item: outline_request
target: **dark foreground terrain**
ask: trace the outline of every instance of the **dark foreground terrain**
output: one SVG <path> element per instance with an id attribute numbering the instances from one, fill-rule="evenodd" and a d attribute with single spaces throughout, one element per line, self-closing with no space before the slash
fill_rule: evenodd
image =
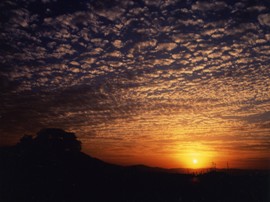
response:
<path id="1" fill-rule="evenodd" d="M 32 140 L 23 141 L 14 147 L 0 148 L 0 202 L 16 201 L 35 202 L 55 201 L 59 202 L 70 201 L 112 201 L 149 202 L 153 201 L 157 202 L 161 201 L 204 202 L 239 202 L 243 201 L 248 202 L 270 202 L 270 185 L 269 171 L 245 172 L 231 173 L 214 171 L 199 175 L 187 174 L 167 173 L 149 169 L 143 169 L 139 166 L 127 167 L 112 165 L 86 155 L 80 151 L 80 147 L 72 146 L 67 147 L 58 140 L 51 143 L 51 138 L 43 139 L 39 144 L 37 140 Z"/>

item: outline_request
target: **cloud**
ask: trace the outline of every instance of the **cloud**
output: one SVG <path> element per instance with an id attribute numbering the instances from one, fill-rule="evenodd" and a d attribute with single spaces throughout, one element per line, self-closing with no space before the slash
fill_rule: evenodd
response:
<path id="1" fill-rule="evenodd" d="M 96 47 L 101 48 L 105 46 L 105 45 L 109 43 L 109 41 L 108 40 L 104 40 L 100 38 L 92 38 L 91 41 Z"/>
<path id="2" fill-rule="evenodd" d="M 266 13 L 268 14 L 261 14 L 258 16 L 258 20 L 261 25 L 264 26 L 270 26 L 270 14 Z"/>
<path id="3" fill-rule="evenodd" d="M 77 52 L 75 51 L 77 50 L 72 49 L 72 46 L 69 44 L 60 44 L 51 55 L 53 57 L 60 58 L 66 55 L 72 55 Z"/>
<path id="4" fill-rule="evenodd" d="M 153 61 L 154 66 L 155 65 L 164 66 L 172 65 L 171 64 L 175 61 L 171 59 L 157 59 Z"/>
<path id="5" fill-rule="evenodd" d="M 177 47 L 177 44 L 175 43 L 161 43 L 157 45 L 156 50 L 158 51 L 167 50 L 165 51 L 170 51 Z"/>
<path id="6" fill-rule="evenodd" d="M 158 7 L 161 3 L 161 1 L 160 0 L 154 1 L 148 0 L 144 0 L 144 3 L 148 6 L 154 6 Z"/>
<path id="7" fill-rule="evenodd" d="M 70 64 L 72 65 L 79 66 L 81 64 L 76 61 L 71 61 Z"/>
<path id="8" fill-rule="evenodd" d="M 269 121 L 270 115 L 270 111 L 267 111 L 267 112 L 256 114 L 246 117 L 245 118 L 249 123 L 253 123 L 260 122 L 265 123 L 265 125 L 263 124 L 265 126 L 267 126 L 266 122 Z"/>
<path id="9" fill-rule="evenodd" d="M 96 58 L 86 58 L 88 59 L 84 59 L 83 62 L 89 64 L 94 64 L 96 62 Z"/>
<path id="10" fill-rule="evenodd" d="M 216 11 L 224 9 L 228 6 L 227 5 L 226 3 L 222 1 L 208 2 L 196 1 L 196 3 L 191 6 L 192 10 L 207 11 L 212 11 L 210 10 Z"/>
<path id="11" fill-rule="evenodd" d="M 189 19 L 185 20 L 178 20 L 179 23 L 184 25 L 187 26 L 191 26 L 189 25 L 195 26 L 199 25 L 202 26 L 203 24 L 203 20 L 201 19 L 195 19 L 197 20 L 192 19 Z"/>
<path id="12" fill-rule="evenodd" d="M 99 10 L 97 11 L 96 14 L 102 17 L 104 17 L 112 21 L 116 21 L 115 20 L 120 18 L 125 11 L 123 8 L 118 7 L 114 7 L 109 9 Z"/>
<path id="13" fill-rule="evenodd" d="M 123 46 L 123 44 L 121 40 L 114 40 L 116 41 L 112 42 L 115 47 L 118 48 L 122 48 Z"/>
<path id="14" fill-rule="evenodd" d="M 119 51 L 115 51 L 105 54 L 105 57 L 113 57 L 118 58 L 122 56 L 122 53 Z"/>
<path id="15" fill-rule="evenodd" d="M 160 145 L 165 139 L 173 147 L 167 147 L 162 150 L 168 153 L 177 151 L 177 144 L 185 144 L 192 139 L 205 140 L 205 144 L 216 140 L 219 147 L 209 144 L 212 149 L 237 150 L 237 144 L 241 144 L 244 152 L 248 147 L 257 151 L 262 139 L 269 133 L 269 97 L 270 93 L 269 82 L 269 56 L 268 11 L 265 5 L 250 7 L 244 3 L 231 6 L 223 2 L 196 2 L 191 5 L 174 1 L 118 2 L 97 6 L 93 2 L 86 5 L 82 1 L 83 8 L 77 9 L 74 2 L 74 10 L 53 10 L 54 0 L 44 5 L 53 11 L 50 15 L 46 12 L 37 14 L 28 7 L 9 10 L 5 13 L 9 18 L 1 22 L 3 47 L 0 58 L 1 67 L 0 74 L 1 105 L 0 114 L 4 124 L 0 128 L 6 138 L 32 130 L 36 131 L 43 126 L 70 128 L 83 136 L 94 131 L 96 140 L 84 139 L 86 147 L 90 149 L 89 142 L 94 141 L 98 146 L 102 146 L 102 140 L 106 140 L 106 151 L 108 155 L 111 150 L 121 150 L 117 140 L 129 147 L 131 142 L 138 141 L 132 148 L 137 151 L 144 139 L 147 141 L 147 151 L 158 152 L 156 146 L 148 143 L 152 141 Z M 247 13 L 254 14 L 255 18 L 246 18 Z M 245 145 L 240 139 L 245 136 Z M 222 15 L 226 8 L 227 15 Z M 224 147 L 217 142 L 224 142 Z M 266 147 L 259 148 L 264 151 Z M 253 138 L 255 133 L 257 140 Z"/>
<path id="16" fill-rule="evenodd" d="M 258 6 L 252 6 L 247 8 L 248 11 L 255 11 L 260 12 L 268 9 L 266 7 L 261 5 L 256 5 Z"/>

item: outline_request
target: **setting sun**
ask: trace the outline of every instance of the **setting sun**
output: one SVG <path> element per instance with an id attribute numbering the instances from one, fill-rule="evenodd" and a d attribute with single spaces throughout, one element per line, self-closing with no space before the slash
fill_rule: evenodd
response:
<path id="1" fill-rule="evenodd" d="M 198 162 L 198 160 L 197 159 L 193 159 L 193 164 L 197 164 Z"/>
<path id="2" fill-rule="evenodd" d="M 181 148 L 179 148 L 179 152 L 182 152 L 177 155 L 178 160 L 179 159 L 180 159 L 182 166 L 186 168 L 199 169 L 206 168 L 210 168 L 211 166 L 211 162 L 215 161 L 216 163 L 217 159 L 217 155 L 215 151 L 210 147 L 201 143 L 197 142 L 192 142 L 194 143 L 184 144 L 186 145 L 181 145 Z"/>

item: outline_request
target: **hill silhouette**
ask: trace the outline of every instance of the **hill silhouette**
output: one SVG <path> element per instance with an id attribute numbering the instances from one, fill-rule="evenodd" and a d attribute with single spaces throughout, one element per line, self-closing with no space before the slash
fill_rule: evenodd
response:
<path id="1" fill-rule="evenodd" d="M 25 135 L 17 145 L 0 149 L 0 202 L 13 201 L 23 201 L 28 202 L 35 201 L 64 201 L 148 201 L 193 201 L 197 202 L 204 201 L 231 201 L 260 201 L 265 202 L 269 201 L 269 172 L 257 172 L 247 173 L 240 175 L 233 175 L 223 172 L 211 172 L 199 175 L 187 174 L 181 174 L 166 172 L 166 169 L 157 168 L 153 168 L 141 165 L 126 167 L 110 164 L 87 155 L 81 152 L 81 142 L 78 141 L 74 133 L 67 132 L 61 129 L 51 128 L 40 130 L 35 137 Z"/>

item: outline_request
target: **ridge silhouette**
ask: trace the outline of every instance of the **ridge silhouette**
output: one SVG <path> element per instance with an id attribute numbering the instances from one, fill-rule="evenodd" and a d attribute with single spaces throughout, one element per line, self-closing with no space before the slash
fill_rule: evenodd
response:
<path id="1" fill-rule="evenodd" d="M 81 142 L 77 139 L 75 134 L 56 128 L 46 128 L 39 131 L 35 137 L 27 135 L 23 136 L 18 144 L 12 147 L 0 148 L 0 202 L 23 201 L 27 202 L 48 201 L 62 202 L 81 201 L 118 201 L 151 201 L 159 202 L 164 201 L 189 201 L 202 202 L 221 201 L 225 202 L 238 201 L 242 201 L 251 202 L 256 201 L 269 202 L 269 172 L 253 173 L 255 172 L 242 173 L 234 175 L 223 172 L 212 172 L 200 175 L 186 174 L 166 173 L 164 169 L 153 169 L 142 165 L 126 167 L 110 164 L 87 155 L 81 152 Z"/>

